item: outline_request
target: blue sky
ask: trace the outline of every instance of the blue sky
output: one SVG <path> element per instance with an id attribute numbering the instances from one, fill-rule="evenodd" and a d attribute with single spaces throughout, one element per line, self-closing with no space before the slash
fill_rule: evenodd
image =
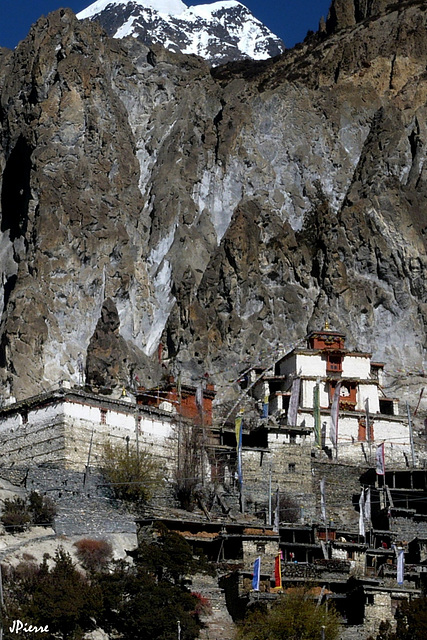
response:
<path id="1" fill-rule="evenodd" d="M 308 29 L 317 30 L 319 20 L 322 15 L 326 17 L 331 0 L 285 0 L 281 3 L 276 0 L 241 0 L 247 7 L 277 35 L 283 39 L 288 47 L 303 40 Z M 18 42 L 26 36 L 30 27 L 40 16 L 62 7 L 69 7 L 76 13 L 90 5 L 92 0 L 0 0 L 0 46 L 14 48 Z M 187 5 L 204 4 L 207 0 L 183 0 Z"/>

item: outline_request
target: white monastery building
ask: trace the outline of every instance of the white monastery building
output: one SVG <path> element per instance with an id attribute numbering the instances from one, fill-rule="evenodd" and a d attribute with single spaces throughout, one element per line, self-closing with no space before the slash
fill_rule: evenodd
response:
<path id="1" fill-rule="evenodd" d="M 345 348 L 345 334 L 331 330 L 327 324 L 324 330 L 312 332 L 306 338 L 306 348 L 296 348 L 278 360 L 271 369 L 252 368 L 246 383 L 257 400 L 264 417 L 276 419 L 281 424 L 309 429 L 312 445 L 324 449 L 331 458 L 361 464 L 374 464 L 377 447 L 384 442 L 385 462 L 394 466 L 408 466 L 411 462 L 410 432 L 407 418 L 399 413 L 399 405 L 396 399 L 386 397 L 383 388 L 383 363 L 372 362 L 372 353 L 349 351 Z"/>

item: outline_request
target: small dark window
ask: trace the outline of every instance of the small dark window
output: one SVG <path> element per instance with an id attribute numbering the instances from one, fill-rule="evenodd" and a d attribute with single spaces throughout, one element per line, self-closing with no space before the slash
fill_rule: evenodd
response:
<path id="1" fill-rule="evenodd" d="M 394 415 L 393 400 L 389 399 L 380 399 L 379 403 L 380 405 L 380 413 L 386 415 Z"/>
<path id="2" fill-rule="evenodd" d="M 23 424 L 27 424 L 28 422 L 28 411 L 24 410 L 21 414 Z"/>
<path id="3" fill-rule="evenodd" d="M 290 434 L 290 444 L 296 444 L 296 434 Z"/>
<path id="4" fill-rule="evenodd" d="M 289 473 L 295 473 L 296 471 L 296 467 L 295 463 L 289 463 L 288 466 Z"/>
<path id="5" fill-rule="evenodd" d="M 100 412 L 100 420 L 101 424 L 106 424 L 106 422 L 107 410 L 103 409 L 101 409 Z"/>

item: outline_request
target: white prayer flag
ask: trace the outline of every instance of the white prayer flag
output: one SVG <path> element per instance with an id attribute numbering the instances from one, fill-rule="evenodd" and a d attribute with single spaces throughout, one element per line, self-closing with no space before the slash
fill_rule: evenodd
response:
<path id="1" fill-rule="evenodd" d="M 279 531 L 279 527 L 280 513 L 279 515 L 280 499 L 279 488 L 277 488 L 276 493 L 276 505 L 274 517 L 273 531 L 278 533 Z"/>
<path id="2" fill-rule="evenodd" d="M 404 557 L 404 549 L 398 548 L 397 551 L 397 581 L 399 585 L 403 585 L 404 579 L 404 566 L 405 562 Z"/>
<path id="3" fill-rule="evenodd" d="M 384 443 L 383 443 L 378 446 L 377 445 L 376 456 L 376 471 L 377 475 L 385 475 L 385 460 L 384 447 Z"/>
<path id="4" fill-rule="evenodd" d="M 366 491 L 364 512 L 365 518 L 370 524 L 371 520 L 371 490 L 369 487 Z"/>
<path id="5" fill-rule="evenodd" d="M 340 395 L 341 383 L 338 383 L 336 388 L 334 394 L 331 407 L 330 420 L 330 439 L 332 443 L 335 448 L 337 447 L 338 433 L 339 404 Z"/>
<path id="6" fill-rule="evenodd" d="M 296 378 L 293 380 L 291 394 L 289 405 L 287 418 L 287 422 L 289 426 L 297 426 L 297 421 L 298 411 L 300 391 L 300 378 Z"/>
<path id="7" fill-rule="evenodd" d="M 203 387 L 201 382 L 197 385 L 196 389 L 196 393 L 195 398 L 197 407 L 198 407 L 200 411 L 202 409 L 203 401 Z"/>
<path id="8" fill-rule="evenodd" d="M 321 505 L 321 514 L 322 518 L 326 523 L 326 510 L 325 489 L 325 478 L 322 478 L 320 482 Z"/>
<path id="9" fill-rule="evenodd" d="M 364 536 L 365 536 L 364 512 L 365 508 L 364 491 L 362 488 L 359 500 L 359 535 Z"/>

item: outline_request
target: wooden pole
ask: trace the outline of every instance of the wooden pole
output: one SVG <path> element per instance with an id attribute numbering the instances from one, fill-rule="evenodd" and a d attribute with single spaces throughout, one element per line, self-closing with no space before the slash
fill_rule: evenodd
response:
<path id="1" fill-rule="evenodd" d="M 92 429 L 89 447 L 87 463 L 83 481 L 83 486 L 85 486 L 89 472 L 91 454 L 94 432 L 94 427 L 92 427 Z"/>
<path id="2" fill-rule="evenodd" d="M 2 577 L 1 563 L 0 565 L 0 604 L 2 611 L 4 607 L 3 584 Z M 1 615 L 0 620 L 0 640 L 3 640 L 3 615 Z"/>

